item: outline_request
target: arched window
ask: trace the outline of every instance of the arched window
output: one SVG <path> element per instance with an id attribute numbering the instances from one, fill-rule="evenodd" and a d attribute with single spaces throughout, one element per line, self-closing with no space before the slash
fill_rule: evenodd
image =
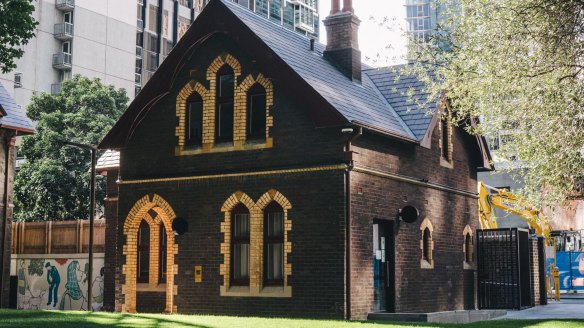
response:
<path id="1" fill-rule="evenodd" d="M 217 105 L 216 110 L 215 138 L 217 142 L 224 142 L 233 141 L 234 109 L 234 73 L 230 66 L 225 65 L 217 72 L 216 85 L 216 101 Z"/>
<path id="2" fill-rule="evenodd" d="M 264 285 L 283 285 L 284 263 L 284 212 L 281 206 L 277 202 L 272 202 L 264 209 Z"/>
<path id="3" fill-rule="evenodd" d="M 203 117 L 203 101 L 201 97 L 198 93 L 194 93 L 188 100 L 187 105 L 187 134 L 185 140 L 186 145 L 191 146 L 202 146 L 202 139 Z"/>
<path id="4" fill-rule="evenodd" d="M 137 264 L 138 268 L 137 281 L 139 283 L 149 283 L 149 272 L 150 250 L 150 228 L 148 224 L 145 220 L 141 221 L 138 231 L 138 251 Z"/>
<path id="5" fill-rule="evenodd" d="M 231 252 L 232 256 L 231 260 L 232 264 L 231 267 L 232 271 L 231 278 L 231 285 L 249 285 L 249 276 L 250 270 L 249 266 L 250 244 L 250 214 L 248 209 L 243 204 L 239 204 L 232 210 L 232 221 Z"/>
<path id="6" fill-rule="evenodd" d="M 248 110 L 247 115 L 247 139 L 265 139 L 266 135 L 266 90 L 257 82 L 248 92 L 247 106 Z"/>
<path id="7" fill-rule="evenodd" d="M 159 283 L 166 283 L 167 265 L 167 236 L 164 224 L 161 223 L 159 229 L 160 236 L 159 241 Z"/>
<path id="8" fill-rule="evenodd" d="M 429 228 L 425 228 L 423 232 L 423 248 L 422 246 L 423 253 L 423 260 L 427 261 L 427 262 L 431 263 L 432 259 L 432 248 L 431 241 L 432 243 L 431 233 Z"/>
<path id="9" fill-rule="evenodd" d="M 472 237 L 470 233 L 467 233 L 465 236 L 465 262 L 469 263 L 473 262 L 473 244 Z"/>

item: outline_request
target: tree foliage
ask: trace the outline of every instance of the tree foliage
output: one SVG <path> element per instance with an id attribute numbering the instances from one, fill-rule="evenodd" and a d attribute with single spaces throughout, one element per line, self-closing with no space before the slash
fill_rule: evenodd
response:
<path id="1" fill-rule="evenodd" d="M 0 44 L 3 44 L 0 48 L 0 68 L 3 73 L 7 73 L 16 67 L 15 60 L 21 57 L 24 53 L 22 46 L 26 44 L 30 38 L 34 37 L 34 29 L 38 24 L 32 16 L 35 8 L 31 0 L 4 0 L 0 2 Z"/>
<path id="2" fill-rule="evenodd" d="M 526 182 L 526 187 L 522 192 L 531 199 L 549 204 L 566 199 L 574 188 L 575 184 L 584 174 L 584 163 L 580 152 L 584 143 L 584 0 L 436 0 L 444 13 L 436 34 L 423 46 L 418 48 L 413 65 L 409 65 L 408 74 L 416 73 L 426 82 L 428 91 L 436 98 L 445 91 L 455 111 L 454 121 L 459 124 L 470 116 L 481 118 L 481 124 L 469 130 L 495 138 L 500 130 L 510 130 L 514 133 L 505 142 L 497 153 L 502 155 L 499 160 L 508 161 L 512 168 L 518 163 L 529 169 L 511 170 Z M 428 65 L 435 76 L 428 75 Z"/>
<path id="3" fill-rule="evenodd" d="M 63 82 L 61 90 L 57 95 L 42 94 L 33 98 L 27 110 L 27 115 L 36 122 L 37 134 L 25 137 L 19 153 L 27 158 L 15 179 L 15 218 L 19 220 L 60 220 L 89 218 L 89 191 L 91 156 L 89 151 L 66 146 L 61 141 L 65 140 L 85 144 L 97 144 L 111 127 L 124 110 L 128 99 L 124 90 L 102 85 L 99 79 L 90 79 L 76 75 L 72 80 Z M 105 196 L 104 187 L 105 181 L 98 176 L 97 183 L 96 200 L 99 205 Z"/>

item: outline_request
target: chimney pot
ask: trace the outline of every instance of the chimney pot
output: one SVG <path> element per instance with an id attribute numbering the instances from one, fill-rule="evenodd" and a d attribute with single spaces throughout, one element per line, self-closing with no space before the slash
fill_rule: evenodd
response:
<path id="1" fill-rule="evenodd" d="M 314 51 L 315 39 L 311 38 L 310 41 L 310 51 Z"/>
<path id="2" fill-rule="evenodd" d="M 349 12 L 354 13 L 354 10 L 352 4 L 352 0 L 343 0 L 343 12 Z"/>
<path id="3" fill-rule="evenodd" d="M 331 15 L 336 13 L 340 11 L 340 0 L 331 0 L 331 9 L 330 13 Z"/>

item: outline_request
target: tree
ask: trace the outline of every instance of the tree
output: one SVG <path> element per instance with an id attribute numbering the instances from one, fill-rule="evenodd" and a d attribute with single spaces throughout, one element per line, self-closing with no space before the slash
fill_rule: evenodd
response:
<path id="1" fill-rule="evenodd" d="M 4 0 L 0 2 L 0 44 L 3 44 L 0 48 L 0 67 L 3 73 L 7 73 L 16 67 L 15 60 L 22 57 L 24 53 L 22 46 L 28 43 L 28 40 L 34 36 L 34 30 L 38 23 L 32 16 L 35 8 L 31 0 Z"/>
<path id="2" fill-rule="evenodd" d="M 427 90 L 432 96 L 427 99 L 437 99 L 445 93 L 454 110 L 454 123 L 461 123 L 469 117 L 479 117 L 482 123 L 468 131 L 494 137 L 501 130 L 513 130 L 513 135 L 502 144 L 499 151 L 510 164 L 521 163 L 528 169 L 513 170 L 527 185 L 521 192 L 532 200 L 550 204 L 566 199 L 584 174 L 584 162 L 579 150 L 584 146 L 584 17 L 584 0 L 437 0 L 439 6 L 446 11 L 438 29 L 428 42 L 418 48 L 415 56 L 416 62 L 408 67 L 404 74 L 416 74 L 427 83 Z"/>
<path id="3" fill-rule="evenodd" d="M 27 115 L 36 122 L 37 134 L 25 137 L 19 152 L 27 158 L 15 179 L 15 218 L 19 220 L 60 220 L 89 218 L 89 190 L 91 158 L 90 152 L 66 146 L 61 141 L 65 140 L 85 144 L 97 144 L 124 110 L 128 99 L 124 90 L 102 85 L 99 79 L 90 79 L 76 75 L 72 80 L 64 81 L 60 92 L 54 96 L 44 93 L 33 98 L 27 110 Z M 105 197 L 104 182 L 99 176 L 97 182 L 96 199 L 99 203 Z"/>

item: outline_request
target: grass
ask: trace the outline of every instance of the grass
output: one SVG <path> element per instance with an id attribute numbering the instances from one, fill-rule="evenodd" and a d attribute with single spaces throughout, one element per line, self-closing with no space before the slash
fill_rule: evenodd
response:
<path id="1" fill-rule="evenodd" d="M 117 327 L 131 328 L 144 327 L 162 327 L 219 328 L 295 328 L 299 327 L 314 328 L 384 328 L 425 327 L 504 328 L 561 328 L 584 327 L 584 321 L 574 320 L 502 320 L 478 322 L 466 325 L 446 324 L 409 323 L 356 322 L 337 320 L 321 320 L 299 319 L 243 317 L 218 316 L 146 314 L 133 314 L 97 312 L 93 313 L 69 311 L 35 311 L 13 310 L 0 310 L 0 327 L 32 327 L 51 328 L 86 327 L 90 328 Z"/>

